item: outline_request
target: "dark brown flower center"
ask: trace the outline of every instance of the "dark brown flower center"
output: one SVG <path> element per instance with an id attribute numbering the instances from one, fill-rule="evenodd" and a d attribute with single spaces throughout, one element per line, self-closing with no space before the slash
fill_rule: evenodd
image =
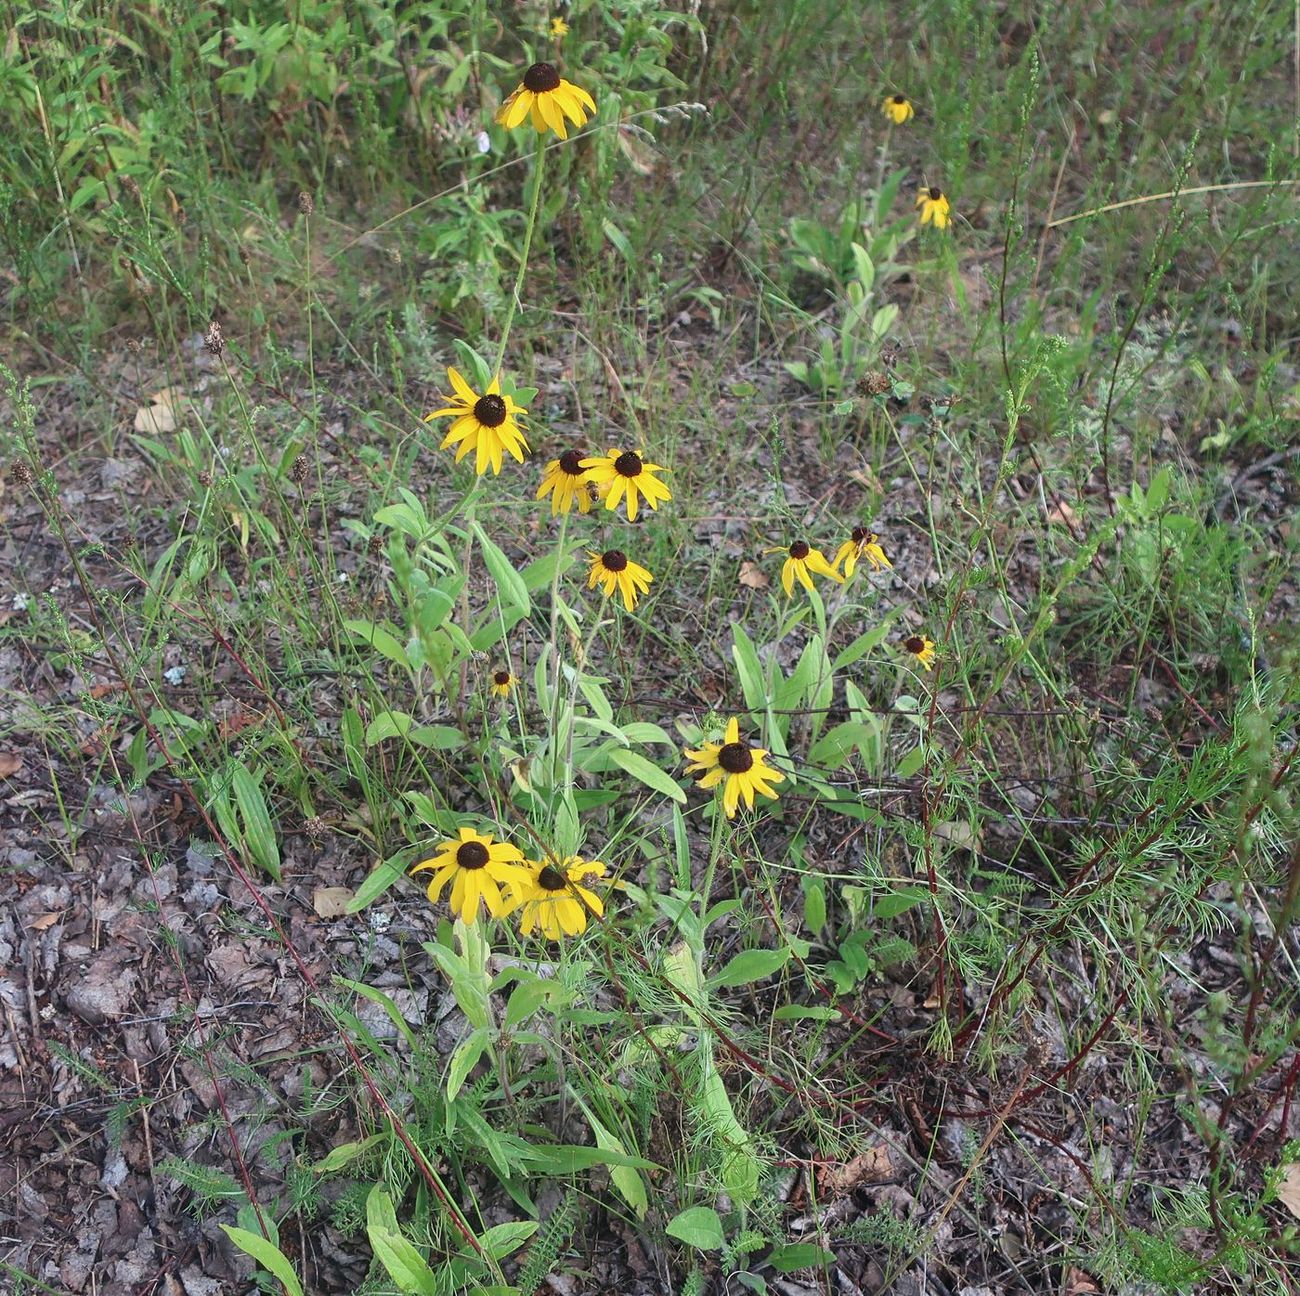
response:
<path id="1" fill-rule="evenodd" d="M 461 869 L 474 870 L 484 867 L 489 862 L 489 853 L 487 848 L 482 844 L 476 841 L 469 841 L 460 845 L 456 853 L 456 863 Z"/>
<path id="2" fill-rule="evenodd" d="M 788 552 L 790 557 L 800 561 L 806 559 L 810 552 L 810 547 L 807 542 L 800 540 L 790 545 Z"/>
<path id="3" fill-rule="evenodd" d="M 937 187 L 932 187 L 928 190 L 929 198 L 933 201 L 938 201 L 942 199 L 943 193 L 941 189 Z"/>
<path id="4" fill-rule="evenodd" d="M 571 476 L 580 476 L 584 471 L 581 466 L 581 461 L 584 456 L 581 452 L 574 450 L 568 450 L 559 457 L 559 465 L 562 472 Z"/>
<path id="5" fill-rule="evenodd" d="M 561 79 L 555 67 L 548 63 L 540 62 L 531 66 L 525 73 L 523 79 L 524 86 L 527 90 L 536 94 L 554 91 L 560 86 Z"/>
<path id="6" fill-rule="evenodd" d="M 551 864 L 546 864 L 540 871 L 537 878 L 537 883 L 542 889 L 553 892 L 557 892 L 567 889 L 568 880 L 562 872 Z"/>
<path id="7" fill-rule="evenodd" d="M 601 558 L 601 563 L 606 570 L 613 573 L 623 572 L 628 567 L 628 558 L 623 551 L 613 549 L 604 553 Z"/>
<path id="8" fill-rule="evenodd" d="M 641 474 L 643 467 L 643 462 L 638 453 L 631 451 L 625 451 L 615 460 L 614 467 L 619 474 L 625 477 L 634 478 Z"/>
<path id="9" fill-rule="evenodd" d="M 909 652 L 913 654 L 920 654 L 924 647 L 924 639 L 920 636 L 913 635 L 904 640 L 904 648 Z"/>
<path id="10" fill-rule="evenodd" d="M 739 742 L 725 744 L 718 752 L 718 761 L 723 770 L 731 774 L 742 774 L 749 771 L 753 767 L 754 759 L 751 750 L 746 744 Z"/>
<path id="11" fill-rule="evenodd" d="M 862 527 L 855 527 L 852 531 L 851 538 L 854 543 L 860 545 L 867 543 L 874 542 L 876 537 L 866 528 Z"/>
<path id="12" fill-rule="evenodd" d="M 498 670 L 493 677 L 495 684 L 502 687 L 507 686 L 511 681 L 511 673 L 507 670 Z"/>
<path id="13" fill-rule="evenodd" d="M 907 101 L 904 95 L 900 94 L 896 94 L 893 98 L 893 102 L 898 105 L 904 105 Z"/>
<path id="14" fill-rule="evenodd" d="M 474 418 L 482 425 L 489 428 L 499 427 L 505 420 L 507 416 L 507 407 L 502 397 L 495 394 L 489 394 L 478 398 L 473 409 Z"/>

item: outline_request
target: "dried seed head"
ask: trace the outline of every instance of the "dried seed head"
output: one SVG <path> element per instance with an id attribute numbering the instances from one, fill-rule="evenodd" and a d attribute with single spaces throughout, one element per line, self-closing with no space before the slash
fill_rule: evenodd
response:
<path id="1" fill-rule="evenodd" d="M 222 329 L 218 321 L 212 319 L 205 334 L 204 343 L 207 350 L 216 356 L 221 356 L 225 350 L 226 344 Z"/>
<path id="2" fill-rule="evenodd" d="M 383 540 L 380 535 L 376 534 L 370 536 L 367 542 L 368 551 L 373 555 L 379 554 L 383 548 Z"/>
<path id="3" fill-rule="evenodd" d="M 311 816 L 304 822 L 304 829 L 308 836 L 314 840 L 318 840 L 325 835 L 327 830 L 324 820 L 319 816 Z"/>
<path id="4" fill-rule="evenodd" d="M 26 460 L 20 459 L 14 462 L 11 471 L 11 478 L 16 486 L 30 486 L 35 480 L 31 467 Z"/>
<path id="5" fill-rule="evenodd" d="M 304 454 L 300 454 L 294 460 L 290 470 L 290 476 L 292 481 L 300 485 L 306 480 L 309 472 L 309 464 L 307 458 Z"/>
<path id="6" fill-rule="evenodd" d="M 137 182 L 131 175 L 127 174 L 120 175 L 120 183 L 123 191 L 133 198 L 138 199 L 140 196 L 140 190 Z"/>
<path id="7" fill-rule="evenodd" d="M 246 266 L 250 264 L 251 260 L 251 254 L 247 248 L 241 244 L 238 249 L 238 254 L 242 264 Z"/>
<path id="8" fill-rule="evenodd" d="M 306 191 L 302 191 L 298 193 L 297 202 L 298 210 L 302 215 L 310 217 L 314 211 L 314 200 L 312 194 Z"/>
<path id="9" fill-rule="evenodd" d="M 885 373 L 878 371 L 872 371 L 865 375 L 860 384 L 862 391 L 866 394 L 875 396 L 884 394 L 889 391 L 891 385 L 889 379 Z"/>
<path id="10" fill-rule="evenodd" d="M 143 351 L 142 343 L 137 338 L 129 338 L 126 343 L 126 349 L 130 355 L 137 356 Z"/>
<path id="11" fill-rule="evenodd" d="M 213 480 L 211 472 L 205 469 L 200 471 L 197 476 L 197 480 L 200 486 L 207 488 L 211 487 Z"/>

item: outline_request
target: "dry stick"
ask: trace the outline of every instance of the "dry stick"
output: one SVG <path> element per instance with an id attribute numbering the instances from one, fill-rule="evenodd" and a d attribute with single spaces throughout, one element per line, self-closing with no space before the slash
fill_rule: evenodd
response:
<path id="1" fill-rule="evenodd" d="M 1059 228 L 1079 220 L 1157 201 L 1206 193 L 1231 191 L 1256 188 L 1271 188 L 1276 189 L 1300 187 L 1300 180 L 1270 180 L 1226 183 L 1192 187 L 1146 195 L 1109 204 L 1047 222 L 1045 229 Z"/>

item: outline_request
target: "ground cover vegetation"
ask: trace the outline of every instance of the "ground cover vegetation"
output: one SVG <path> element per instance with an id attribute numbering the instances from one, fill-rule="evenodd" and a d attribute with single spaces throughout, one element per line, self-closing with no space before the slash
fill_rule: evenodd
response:
<path id="1" fill-rule="evenodd" d="M 0 289 L 4 292 L 0 459 L 0 1072 L 5 1284 L 14 1292 L 513 1292 L 1292 1292 L 1300 1211 L 1295 549 L 1300 61 L 1290 9 L 1270 2 L 845 5 L 832 0 L 595 2 L 38 0 L 0 5 Z"/>

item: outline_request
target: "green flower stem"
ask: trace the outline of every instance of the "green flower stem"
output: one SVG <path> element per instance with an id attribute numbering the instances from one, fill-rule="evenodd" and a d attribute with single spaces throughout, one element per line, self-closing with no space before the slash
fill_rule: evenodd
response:
<path id="1" fill-rule="evenodd" d="M 539 133 L 533 168 L 533 189 L 528 219 L 516 279 L 507 307 L 507 313 L 497 353 L 494 374 L 500 374 L 511 329 L 519 302 L 527 269 L 532 240 L 537 222 L 546 154 L 545 135 Z"/>
<path id="2" fill-rule="evenodd" d="M 569 509 L 562 514 L 560 531 L 557 547 L 557 559 L 551 582 L 549 643 L 554 665 L 554 678 L 553 695 L 558 706 L 562 675 L 557 634 L 558 626 L 558 596 L 561 572 L 564 565 L 566 540 L 569 520 Z"/>

